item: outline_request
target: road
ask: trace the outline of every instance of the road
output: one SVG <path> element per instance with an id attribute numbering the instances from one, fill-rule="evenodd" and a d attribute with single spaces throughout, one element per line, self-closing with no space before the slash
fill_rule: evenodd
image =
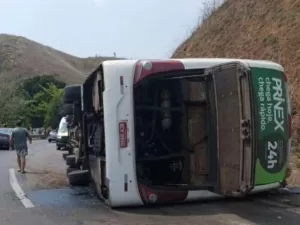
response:
<path id="1" fill-rule="evenodd" d="M 117 210 L 112 210 L 103 205 L 98 199 L 93 196 L 88 188 L 80 188 L 72 189 L 69 187 L 65 177 L 65 166 L 61 156 L 61 152 L 55 150 L 55 144 L 50 144 L 43 140 L 36 140 L 30 147 L 28 159 L 28 174 L 21 174 L 15 171 L 16 165 L 14 151 L 0 151 L 0 225 L 31 225 L 35 224 L 46 225 L 155 225 L 196 225 L 209 224 L 213 225 L 226 224 L 237 224 L 241 225 L 262 224 L 282 225 L 280 224 L 298 225 L 300 220 L 300 195 L 282 194 L 266 194 L 259 196 L 254 196 L 241 200 L 223 200 L 203 202 L 192 204 L 186 204 L 148 208 L 143 207 Z M 23 195 L 20 191 L 26 193 L 23 197 L 22 202 L 17 196 Z"/>

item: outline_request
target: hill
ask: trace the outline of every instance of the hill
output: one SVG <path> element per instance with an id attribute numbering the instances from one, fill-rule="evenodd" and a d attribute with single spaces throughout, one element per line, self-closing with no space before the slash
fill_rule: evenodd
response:
<path id="1" fill-rule="evenodd" d="M 0 34 L 0 79 L 9 81 L 16 80 L 42 75 L 55 75 L 57 79 L 70 84 L 82 82 L 88 73 L 92 71 L 101 61 L 108 59 L 116 59 L 112 57 L 94 57 L 82 58 L 76 57 L 54 49 L 23 37 L 4 34 Z"/>
<path id="2" fill-rule="evenodd" d="M 298 156 L 295 162 L 300 168 L 300 152 L 299 148 L 300 122 L 300 79 L 299 75 L 300 69 L 300 39 L 298 31 L 300 27 L 300 0 L 227 0 L 219 7 L 212 10 L 209 16 L 195 30 L 175 51 L 173 55 L 174 58 L 197 57 L 218 57 L 239 58 L 260 59 L 271 60 L 279 63 L 284 66 L 288 79 L 293 111 L 293 131 L 294 155 Z"/>

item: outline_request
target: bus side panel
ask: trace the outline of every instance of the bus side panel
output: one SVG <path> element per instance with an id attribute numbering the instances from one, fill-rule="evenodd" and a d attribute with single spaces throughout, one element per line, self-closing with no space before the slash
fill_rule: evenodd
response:
<path id="1" fill-rule="evenodd" d="M 252 68 L 252 77 L 254 100 L 256 128 L 257 150 L 257 155 L 255 173 L 255 185 L 267 184 L 277 182 L 284 180 L 288 164 L 289 144 L 289 134 L 287 106 L 288 99 L 283 71 L 263 68 Z"/>
<path id="2" fill-rule="evenodd" d="M 103 67 L 104 74 L 105 90 L 103 94 L 104 116 L 105 139 L 106 151 L 106 174 L 108 183 L 109 195 L 109 199 L 108 203 L 113 207 L 135 205 L 142 205 L 143 203 L 139 194 L 136 176 L 135 159 L 134 128 L 133 105 L 133 79 L 134 63 L 122 63 L 116 64 L 112 67 L 104 62 Z M 126 123 L 127 125 L 125 133 L 127 137 L 127 143 L 124 145 L 120 143 L 119 124 L 123 124 Z"/>

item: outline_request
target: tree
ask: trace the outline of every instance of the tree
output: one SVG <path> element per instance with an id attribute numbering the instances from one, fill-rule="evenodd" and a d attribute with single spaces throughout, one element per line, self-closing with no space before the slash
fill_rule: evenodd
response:
<path id="1" fill-rule="evenodd" d="M 45 111 L 49 104 L 55 104 L 50 102 L 52 98 L 49 92 L 54 91 L 53 86 L 57 87 L 57 90 L 60 89 L 62 90 L 66 84 L 63 82 L 56 80 L 54 76 L 50 75 L 45 75 L 43 76 L 39 76 L 27 79 L 22 81 L 19 85 L 19 89 L 22 94 L 27 100 L 30 113 L 29 120 L 33 127 L 41 127 L 45 125 L 46 117 L 46 111 Z M 49 122 L 49 115 L 47 120 Z M 49 89 L 50 85 L 52 87 Z"/>
<path id="2" fill-rule="evenodd" d="M 51 94 L 51 98 L 48 104 L 44 122 L 45 126 L 54 128 L 57 127 L 60 121 L 61 117 L 62 105 L 63 89 L 60 89 L 56 86 L 52 84 L 53 85 L 50 85 L 48 89 L 48 93 Z"/>
<path id="3" fill-rule="evenodd" d="M 64 93 L 62 88 L 59 88 L 55 85 L 51 83 L 46 86 L 48 87 L 41 87 L 42 91 L 38 92 L 33 98 L 34 99 L 33 103 L 38 103 L 35 109 L 34 109 L 37 114 L 41 114 L 44 115 L 44 125 L 45 127 L 49 127 L 49 126 L 53 128 L 58 126 L 60 119 L 62 103 L 63 92 Z"/>
<path id="4" fill-rule="evenodd" d="M 56 127 L 60 120 L 60 114 L 62 102 L 63 90 L 66 84 L 57 80 L 52 76 L 40 76 L 38 77 L 30 78 L 21 82 L 20 84 L 6 83 L 0 84 L 0 126 L 14 127 L 17 120 L 21 120 L 26 127 L 39 127 L 46 126 Z"/>
<path id="5" fill-rule="evenodd" d="M 31 78 L 26 79 L 21 82 L 19 86 L 20 88 L 26 92 L 26 96 L 30 98 L 31 98 L 36 94 L 42 90 L 42 87 L 46 87 L 49 84 L 53 84 L 59 88 L 63 88 L 67 85 L 64 82 L 56 80 L 54 76 L 52 75 L 46 75 L 42 76 L 38 76 Z"/>
<path id="6" fill-rule="evenodd" d="M 28 106 L 28 102 L 21 96 L 16 87 L 16 85 L 5 83 L 7 84 L 1 84 L 0 87 L 0 125 L 6 125 L 10 127 L 14 126 L 17 120 L 22 120 L 24 124 L 24 125 L 28 126 L 29 122 L 28 118 L 30 113 L 27 106 Z"/>

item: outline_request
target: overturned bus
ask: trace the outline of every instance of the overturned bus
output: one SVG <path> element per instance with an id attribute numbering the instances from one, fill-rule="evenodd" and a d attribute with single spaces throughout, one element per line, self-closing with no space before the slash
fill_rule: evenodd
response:
<path id="1" fill-rule="evenodd" d="M 213 198 L 223 196 L 240 197 L 256 192 L 273 189 L 283 186 L 289 173 L 289 159 L 291 140 L 291 109 L 289 99 L 287 81 L 283 68 L 278 64 L 268 61 L 229 59 L 170 59 L 168 60 L 124 60 L 104 61 L 86 79 L 83 84 L 67 86 L 65 90 L 64 103 L 72 106 L 66 114 L 72 115 L 70 126 L 70 141 L 74 151 L 66 157 L 68 179 L 71 185 L 86 185 L 91 183 L 99 198 L 112 207 L 135 205 L 168 203 Z"/>

